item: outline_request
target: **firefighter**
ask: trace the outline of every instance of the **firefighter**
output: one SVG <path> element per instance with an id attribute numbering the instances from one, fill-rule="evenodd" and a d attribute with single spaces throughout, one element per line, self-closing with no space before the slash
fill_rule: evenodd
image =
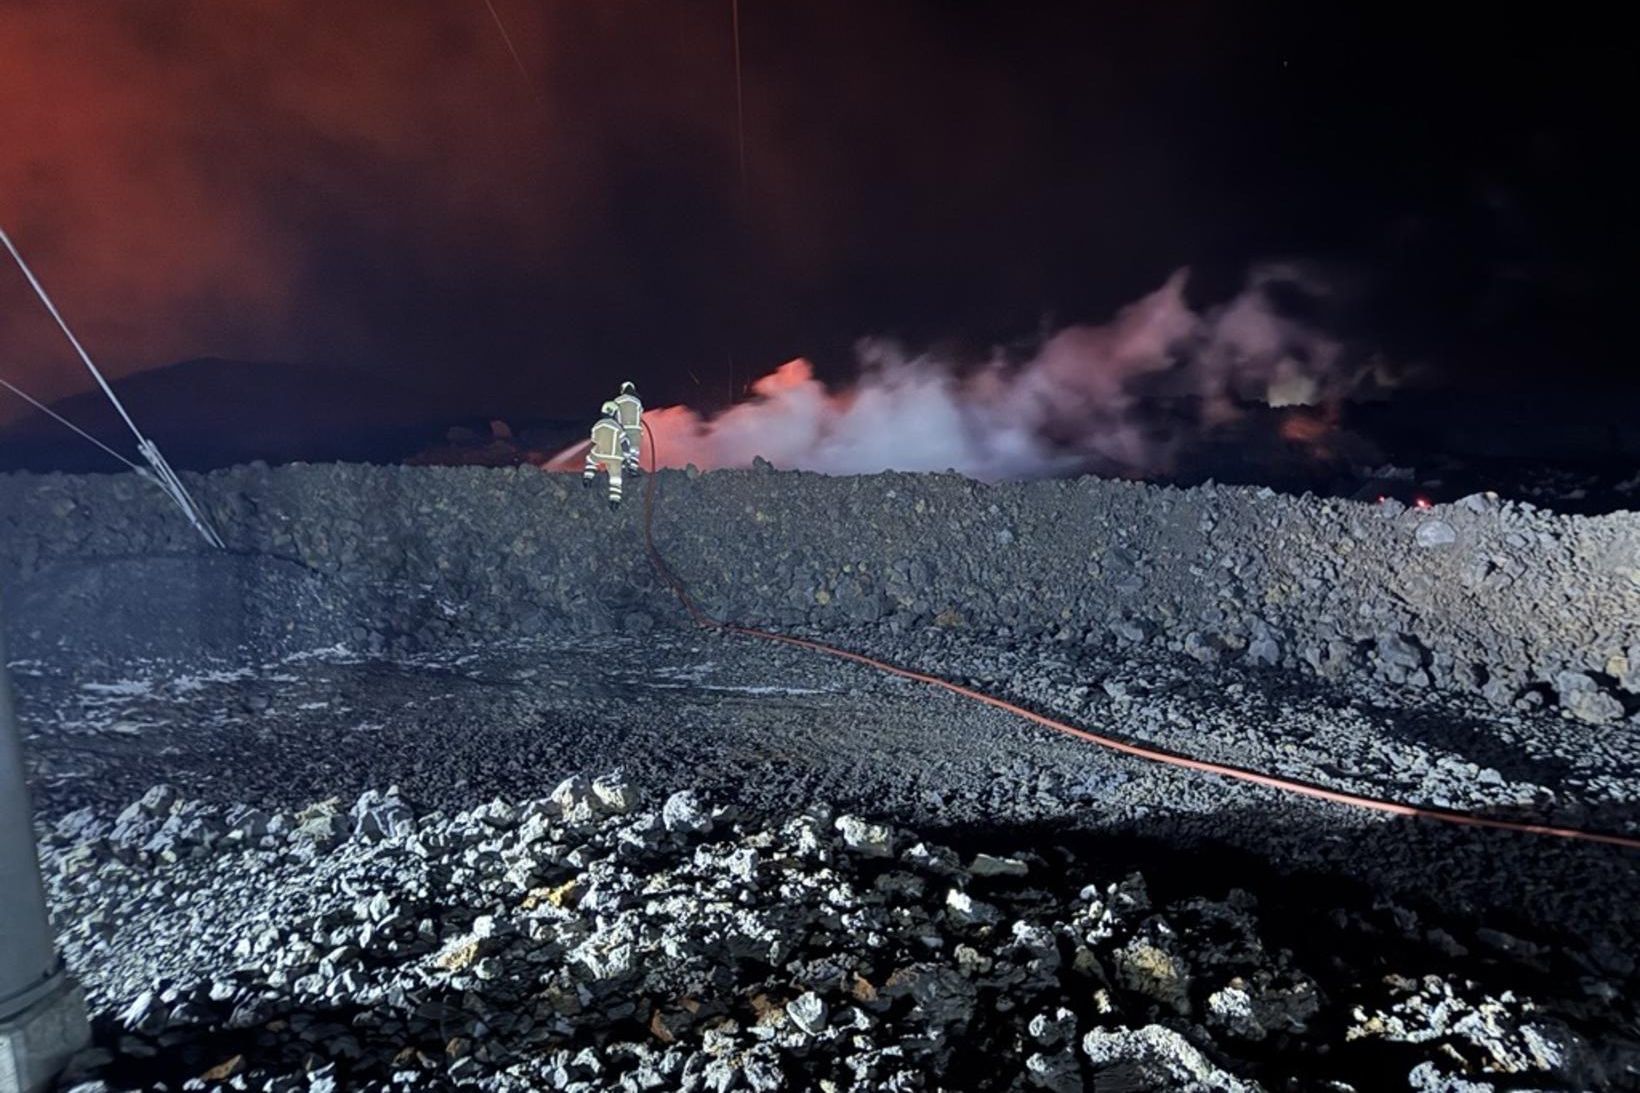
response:
<path id="1" fill-rule="evenodd" d="M 603 415 L 594 425 L 591 432 L 591 447 L 587 455 L 583 475 L 583 487 L 591 487 L 600 466 L 606 471 L 609 482 L 609 504 L 612 509 L 618 506 L 622 498 L 622 470 L 631 463 L 632 455 L 631 446 L 619 418 L 619 410 L 614 402 L 605 402 L 601 409 Z"/>
<path id="2" fill-rule="evenodd" d="M 637 474 L 641 469 L 642 435 L 642 404 L 636 393 L 635 385 L 630 381 L 622 383 L 619 396 L 612 401 L 617 408 L 618 419 L 625 432 L 630 449 L 630 459 L 627 466 L 629 471 Z"/>

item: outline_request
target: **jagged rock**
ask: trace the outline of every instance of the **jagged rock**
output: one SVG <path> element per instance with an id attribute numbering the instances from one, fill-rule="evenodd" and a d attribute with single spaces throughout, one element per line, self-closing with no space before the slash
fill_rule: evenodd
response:
<path id="1" fill-rule="evenodd" d="M 1269 1032 L 1255 1016 L 1251 997 L 1245 990 L 1234 987 L 1226 987 L 1209 996 L 1207 1004 L 1209 1021 L 1235 1035 L 1252 1040 L 1262 1040 Z"/>
<path id="2" fill-rule="evenodd" d="M 64 841 L 84 844 L 93 842 L 103 837 L 112 826 L 100 818 L 96 810 L 89 805 L 67 813 L 60 817 L 52 827 L 53 834 Z"/>
<path id="3" fill-rule="evenodd" d="M 1442 547 L 1450 545 L 1456 541 L 1457 535 L 1452 525 L 1443 520 L 1430 519 L 1420 522 L 1415 533 L 1415 539 L 1418 546 L 1425 549 Z"/>
<path id="4" fill-rule="evenodd" d="M 755 885 L 758 879 L 762 858 L 758 851 L 751 847 L 742 847 L 729 854 L 726 864 L 729 875 L 742 884 Z"/>
<path id="5" fill-rule="evenodd" d="M 182 968 L 223 962 L 196 980 L 146 982 L 108 990 L 101 1017 L 127 1029 L 111 1067 L 229 1030 L 257 1041 L 228 1080 L 258 1090 L 341 1082 L 339 1062 L 350 1086 L 453 1084 L 492 1089 L 837 1088 L 916 1089 L 952 1067 L 961 1044 L 1004 1045 L 963 1061 L 962 1081 L 1011 1089 L 1253 1089 L 1217 1052 L 1245 1059 L 1259 1077 L 1285 1078 L 1284 1048 L 1306 1052 L 1306 1068 L 1327 1065 L 1314 1035 L 1321 994 L 1290 952 L 1265 944 L 1252 895 L 1236 889 L 1221 898 L 1177 898 L 1155 907 L 1139 873 L 1114 883 L 1056 846 L 962 865 L 949 849 L 911 839 L 902 854 L 840 851 L 850 841 L 873 846 L 871 825 L 815 805 L 807 815 L 768 823 L 710 811 L 692 792 L 674 794 L 657 813 L 616 814 L 593 783 L 566 779 L 563 798 L 586 822 L 560 823 L 561 802 L 492 802 L 452 816 L 437 811 L 408 821 L 414 835 L 352 838 L 318 858 L 303 839 L 239 845 L 203 864 L 108 866 L 108 877 L 53 879 L 54 898 L 69 901 L 81 926 L 60 933 L 71 960 L 98 969 L 92 939 L 111 923 L 164 924 L 208 906 L 197 953 L 163 954 Z M 1362 988 L 1395 1004 L 1358 1014 L 1350 1038 L 1381 1038 L 1463 1058 L 1518 1080 L 1597 1090 L 1607 1084 L 1589 1046 L 1515 995 L 1472 999 L 1444 980 L 1378 982 Z M 1463 934 L 1490 960 L 1547 961 L 1550 949 L 1483 927 Z M 1583 962 L 1612 983 L 1583 990 L 1590 1005 L 1619 1006 L 1632 961 L 1616 950 Z M 1386 904 L 1380 911 L 1411 942 L 1431 936 L 1437 917 Z M 184 802 L 148 826 L 178 834 L 204 812 Z M 305 913 L 269 904 L 269 876 L 301 895 Z M 362 795 L 352 811 L 354 825 L 398 795 Z M 303 812 L 299 826 L 344 818 L 330 800 Z M 1192 980 L 1206 984 L 1204 1012 L 1192 1013 Z M 1124 1027 L 1153 1018 L 1152 1003 L 1171 1026 Z M 197 893 L 170 887 L 184 876 L 207 885 Z M 1033 886 L 1006 863 L 1030 860 Z M 210 935 L 219 915 L 232 923 L 226 939 Z M 224 1059 L 201 1060 L 193 1079 Z M 710 822 L 713 840 L 689 838 Z M 83 816 L 70 830 L 98 830 Z"/>
<path id="6" fill-rule="evenodd" d="M 974 898 L 960 889 L 950 889 L 947 894 L 945 905 L 947 917 L 955 924 L 962 927 L 981 927 L 995 925 L 1001 921 L 1001 913 L 996 907 L 989 903 Z"/>
<path id="7" fill-rule="evenodd" d="M 1493 1083 L 1472 1081 L 1462 1077 L 1442 1073 L 1433 1061 L 1425 1061 L 1417 1065 L 1408 1073 L 1407 1087 L 1415 1093 L 1498 1093 L 1499 1087 Z"/>
<path id="8" fill-rule="evenodd" d="M 330 847 L 346 836 L 346 828 L 342 817 L 333 810 L 317 806 L 298 816 L 297 823 L 291 833 L 291 839 L 305 842 L 321 849 Z"/>
<path id="9" fill-rule="evenodd" d="M 1277 665 L 1282 661 L 1281 645 L 1270 637 L 1258 637 L 1249 642 L 1246 652 L 1246 659 L 1252 663 L 1269 666 Z"/>
<path id="10" fill-rule="evenodd" d="M 969 872 L 976 877 L 1025 877 L 1029 871 L 1027 863 L 1017 858 L 996 857 L 984 852 L 976 855 L 969 868 Z"/>
<path id="11" fill-rule="evenodd" d="M 513 828 L 518 822 L 518 812 L 507 800 L 495 799 L 474 809 L 470 815 L 473 820 L 491 829 L 505 830 Z"/>
<path id="12" fill-rule="evenodd" d="M 662 815 L 666 831 L 681 835 L 708 834 L 713 830 L 714 823 L 710 812 L 705 809 L 694 792 L 686 790 L 672 794 L 664 803 Z"/>
<path id="13" fill-rule="evenodd" d="M 1252 982 L 1239 977 L 1220 990 L 1212 993 L 1207 1000 L 1208 1022 L 1236 1036 L 1252 1041 L 1262 1040 L 1273 1032 L 1300 1034 L 1308 1030 L 1308 1022 L 1321 1010 L 1321 999 L 1315 985 L 1306 979 L 1278 986 L 1273 984 L 1269 972 L 1260 969 Z"/>
<path id="14" fill-rule="evenodd" d="M 921 963 L 893 973 L 886 982 L 882 993 L 891 998 L 909 996 L 915 1003 L 913 1015 L 924 1023 L 938 1028 L 951 1027 L 956 1030 L 966 1027 L 974 1018 L 977 996 L 975 986 L 957 971 L 944 965 Z"/>
<path id="15" fill-rule="evenodd" d="M 873 882 L 873 891 L 891 900 L 911 903 L 920 901 L 926 893 L 928 886 L 923 879 L 913 874 L 899 871 L 880 874 Z"/>
<path id="16" fill-rule="evenodd" d="M 816 993 L 809 991 L 792 1000 L 786 1007 L 786 1015 L 805 1034 L 816 1037 L 826 1029 L 828 1014 L 828 1008 L 824 1000 Z"/>
<path id="17" fill-rule="evenodd" d="M 950 877 L 960 876 L 963 872 L 957 855 L 945 847 L 933 846 L 919 841 L 907 848 L 902 855 L 902 859 L 908 864 L 925 871 L 939 876 Z"/>
<path id="18" fill-rule="evenodd" d="M 1404 635 L 1396 634 L 1387 634 L 1379 637 L 1376 644 L 1377 653 L 1380 660 L 1386 665 L 1407 670 L 1417 669 L 1424 664 L 1424 651 L 1415 641 Z"/>
<path id="19" fill-rule="evenodd" d="M 1146 940 L 1137 938 L 1115 953 L 1114 963 L 1118 983 L 1126 989 L 1145 996 L 1183 1016 L 1190 1012 L 1188 971 L 1178 956 Z"/>
<path id="20" fill-rule="evenodd" d="M 1159 1025 L 1149 1025 L 1138 1029 L 1093 1029 L 1083 1039 L 1082 1047 L 1092 1067 L 1094 1088 L 1137 1091 L 1190 1090 L 1200 1093 L 1259 1093 L 1258 1086 L 1241 1080 L 1217 1067 L 1177 1032 Z"/>
<path id="21" fill-rule="evenodd" d="M 591 785 L 583 775 L 576 775 L 562 781 L 552 792 L 549 797 L 566 823 L 578 824 L 590 821 L 597 813 L 598 809 Z"/>
<path id="22" fill-rule="evenodd" d="M 145 991 L 136 998 L 119 1014 L 118 1019 L 122 1026 L 131 1031 L 149 1034 L 157 1033 L 165 1028 L 170 1020 L 168 1012 L 154 991 Z"/>
<path id="23" fill-rule="evenodd" d="M 1462 1054 L 1484 1053 L 1487 1069 L 1500 1073 L 1549 1075 L 1574 1084 L 1585 1084 L 1589 1063 L 1585 1046 L 1577 1035 L 1554 1022 L 1534 1016 L 1534 1007 L 1509 992 L 1472 1001 L 1463 990 L 1441 976 L 1429 975 L 1419 980 L 1392 979 L 1389 984 L 1399 997 L 1391 1007 L 1369 1013 L 1360 1006 L 1353 1012 L 1354 1023 L 1345 1033 L 1347 1040 L 1375 1038 L 1404 1043 L 1454 1042 L 1463 1048 Z"/>
<path id="24" fill-rule="evenodd" d="M 257 842 L 269 834 L 272 817 L 263 810 L 236 804 L 229 810 L 225 818 L 228 828 L 228 836 L 242 841 Z"/>
<path id="25" fill-rule="evenodd" d="M 151 816 L 161 817 L 170 815 L 182 802 L 179 792 L 169 785 L 161 784 L 150 788 L 132 807 Z M 121 819 L 126 817 L 122 812 Z"/>
<path id="26" fill-rule="evenodd" d="M 1075 1039 L 1077 1020 L 1073 1011 L 1061 1007 L 1052 1014 L 1040 1013 L 1032 1017 L 1027 1027 L 1029 1033 L 1035 1042 L 1047 1048 L 1053 1048 Z"/>
<path id="27" fill-rule="evenodd" d="M 1081 1093 L 1086 1088 L 1082 1073 L 1081 1065 L 1073 1050 L 1067 1050 L 1051 1054 L 1035 1053 L 1026 1058 L 1026 1079 L 1033 1088 L 1048 1090 L 1052 1093 Z"/>
<path id="28" fill-rule="evenodd" d="M 624 780 L 617 772 L 597 778 L 592 785 L 592 791 L 603 810 L 611 814 L 626 815 L 636 810 L 640 806 L 641 797 L 638 791 Z"/>
<path id="29" fill-rule="evenodd" d="M 1580 720 L 1595 724 L 1606 724 L 1620 720 L 1627 714 L 1622 701 L 1601 689 L 1600 684 L 1586 672 L 1564 671 L 1555 676 L 1555 688 L 1561 705 Z"/>
<path id="30" fill-rule="evenodd" d="M 354 821 L 353 837 L 368 840 L 407 837 L 415 832 L 415 818 L 413 812 L 394 790 L 390 789 L 386 795 L 371 790 L 361 794 L 350 813 Z"/>
<path id="31" fill-rule="evenodd" d="M 845 815 L 837 818 L 833 826 L 841 833 L 845 847 L 857 853 L 869 857 L 891 857 L 894 853 L 892 832 L 886 825 L 871 823 L 853 815 Z"/>

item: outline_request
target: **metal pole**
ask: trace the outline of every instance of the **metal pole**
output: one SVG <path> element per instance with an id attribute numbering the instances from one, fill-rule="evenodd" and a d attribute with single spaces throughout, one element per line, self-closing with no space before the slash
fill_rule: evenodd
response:
<path id="1" fill-rule="evenodd" d="M 71 1056 L 90 1041 L 82 994 L 67 975 L 57 955 L 47 913 L 32 827 L 32 810 L 25 779 L 20 738 L 15 719 L 4 642 L 4 619 L 0 616 L 0 1093 L 29 1093 L 49 1087 Z"/>

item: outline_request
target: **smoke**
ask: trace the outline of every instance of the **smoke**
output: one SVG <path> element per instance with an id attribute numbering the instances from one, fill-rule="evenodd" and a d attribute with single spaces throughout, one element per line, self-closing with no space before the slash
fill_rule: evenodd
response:
<path id="1" fill-rule="evenodd" d="M 587 254 L 601 246 L 619 281 L 622 260 L 599 235 L 617 215 L 608 196 L 630 157 L 628 145 L 659 129 L 676 134 L 704 128 L 696 36 L 721 35 L 718 27 L 682 10 L 664 21 L 627 6 L 524 4 L 497 0 L 536 83 L 523 79 L 483 4 L 424 0 L 339 4 L 324 0 L 170 0 L 39 0 L 0 4 L 0 218 L 96 359 L 116 376 L 201 355 L 273 360 L 346 360 L 441 367 L 450 344 L 471 347 L 501 319 L 514 325 L 565 294 L 540 291 L 542 283 L 598 284 L 605 274 Z M 48 399 L 89 383 L 15 270 L 0 267 L 0 363 L 6 375 Z M 670 160 L 684 178 L 698 179 L 698 158 L 725 158 L 713 151 Z M 493 314 L 479 310 L 505 292 L 534 296 L 533 305 L 507 298 Z"/>
<path id="2" fill-rule="evenodd" d="M 1214 211 L 1186 187 L 1195 158 L 1155 136 L 1173 127 L 1133 123 L 1156 96 L 1114 56 L 1094 69 L 1095 95 L 1059 84 L 1054 65 L 1033 64 L 1034 98 L 1013 51 L 995 49 L 986 14 L 955 18 L 945 5 L 756 5 L 744 28 L 749 184 L 736 179 L 735 96 L 726 11 L 713 5 L 495 1 L 531 80 L 523 79 L 483 4 L 434 0 L 169 0 L 17 0 L 0 4 L 0 217 L 99 363 L 115 378 L 193 356 L 364 364 L 396 379 L 440 381 L 438 414 L 503 408 L 548 416 L 619 375 L 670 382 L 723 356 L 814 344 L 834 330 L 928 329 L 985 307 L 984 330 L 1055 296 L 1056 253 L 1094 246 L 1105 256 L 1067 306 L 1120 298 L 1158 255 L 1171 264 L 1199 255 Z M 682 409 L 657 413 L 667 452 L 702 465 L 746 464 L 757 453 L 784 465 L 836 470 L 948 466 L 995 478 L 1083 466 L 1119 473 L 1159 473 L 1202 438 L 1229 435 L 1257 404 L 1325 405 L 1356 385 L 1347 354 L 1280 301 L 1304 271 L 1257 270 L 1241 297 L 1202 313 L 1186 305 L 1183 274 L 1102 326 L 1063 329 L 1023 361 L 1001 354 L 977 370 L 881 341 L 862 345 L 860 382 L 830 391 L 797 363 L 759 383 L 755 401 L 707 422 Z M 87 380 L 15 271 L 0 267 L 0 372 L 47 400 L 85 388 Z M 1139 40 L 1199 51 L 1215 34 L 1182 35 L 1173 17 L 1144 21 Z M 1077 101 L 1079 147 L 1067 147 L 1063 118 L 1036 105 Z M 1060 24 L 1043 13 L 1026 42 Z M 0 419 L 22 409 L 0 398 Z"/>
<path id="3" fill-rule="evenodd" d="M 1299 265 L 1272 264 L 1254 268 L 1240 294 L 1220 306 L 1198 311 L 1186 303 L 1184 270 L 1103 325 L 1066 327 L 1046 339 L 1029 359 L 1015 363 L 999 352 L 981 368 L 965 370 L 931 355 L 909 355 L 891 342 L 867 341 L 859 346 L 861 377 L 842 391 L 828 391 L 805 360 L 792 360 L 753 385 L 753 399 L 708 419 L 685 407 L 666 407 L 648 414 L 663 466 L 746 467 L 758 456 L 778 467 L 836 474 L 952 470 L 981 479 L 1036 477 L 1079 471 L 1147 477 L 1174 473 L 1188 453 L 1225 440 L 1295 445 L 1312 457 L 1325 456 L 1339 402 L 1378 393 L 1395 380 L 1379 361 L 1363 362 L 1294 309 L 1324 312 L 1333 290 Z M 1273 429 L 1265 418 L 1272 408 L 1310 407 Z"/>
<path id="4" fill-rule="evenodd" d="M 411 366 L 455 389 L 488 381 L 491 412 L 547 388 L 579 396 L 588 361 L 722 357 L 721 328 L 752 310 L 729 286 L 742 247 L 792 300 L 817 299 L 855 280 L 852 264 L 882 262 L 860 239 L 875 239 L 870 200 L 926 190 L 982 201 L 1046 129 L 1014 96 L 1002 64 L 951 42 L 930 13 L 873 4 L 762 7 L 746 15 L 748 187 L 737 182 L 735 80 L 727 5 L 494 1 L 518 54 L 518 64 L 480 0 L 167 0 L 8 0 L 0 5 L 0 218 L 101 366 L 116 377 L 200 355 L 275 361 L 345 361 L 399 373 Z M 14 270 L 0 267 L 0 370 L 45 399 L 71 393 L 89 384 Z M 973 145 L 989 151 L 954 177 L 944 164 Z M 481 365 L 459 386 L 450 364 Z"/>

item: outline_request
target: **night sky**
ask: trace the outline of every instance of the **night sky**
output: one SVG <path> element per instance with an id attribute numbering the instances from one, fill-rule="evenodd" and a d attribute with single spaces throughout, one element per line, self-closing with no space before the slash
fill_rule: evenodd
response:
<path id="1" fill-rule="evenodd" d="M 1424 366 L 1463 388 L 1549 381 L 1604 400 L 1637 386 L 1627 353 L 1634 223 L 1628 167 L 1633 49 L 1613 28 L 1542 10 L 1529 18 L 1494 9 L 1459 26 L 1370 4 L 1352 13 L 1317 4 L 1018 4 L 909 0 L 741 0 L 746 186 L 739 184 L 730 0 L 495 0 L 529 76 L 516 67 L 482 0 L 168 0 L 14 0 L 0 8 L 0 222 L 15 236 L 99 360 L 119 376 L 197 356 L 363 368 L 389 382 L 425 391 L 430 414 L 568 414 L 621 378 L 637 379 L 652 401 L 722 402 L 732 356 L 744 378 L 802 354 L 841 379 L 860 335 L 898 334 L 916 345 L 981 346 L 1030 334 L 1042 324 L 1102 319 L 1188 265 L 1194 300 L 1228 297 L 1250 263 L 1278 257 L 1318 262 L 1352 301 L 1334 320 L 1354 343 Z M 6 376 L 49 398 L 80 390 L 82 379 L 14 270 L 0 272 L 0 356 Z"/>

